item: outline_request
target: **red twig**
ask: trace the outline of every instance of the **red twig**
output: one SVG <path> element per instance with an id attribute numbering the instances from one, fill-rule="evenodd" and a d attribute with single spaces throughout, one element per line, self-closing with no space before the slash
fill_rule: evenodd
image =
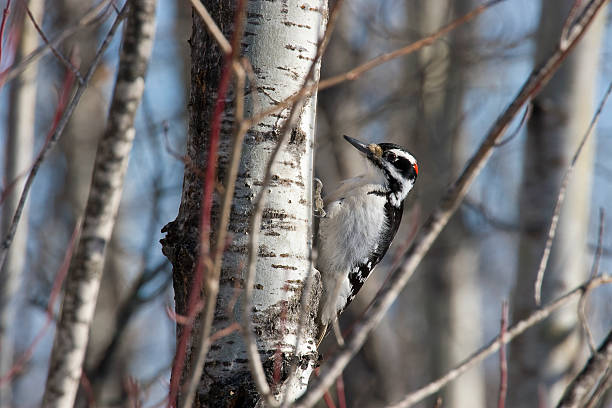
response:
<path id="1" fill-rule="evenodd" d="M 506 348 L 504 340 L 507 332 L 508 322 L 508 304 L 505 300 L 502 304 L 502 310 L 500 334 L 499 338 L 500 340 L 499 362 L 500 366 L 500 378 L 498 400 L 498 408 L 505 408 L 505 404 L 507 391 L 507 363 Z"/>
<path id="2" fill-rule="evenodd" d="M 142 404 L 140 399 L 140 395 L 141 391 L 137 380 L 130 376 L 125 380 L 124 387 L 128 396 L 129 406 L 135 408 L 141 408 Z"/>
<path id="3" fill-rule="evenodd" d="M 178 324 L 187 326 L 193 324 L 194 318 L 197 313 L 203 308 L 204 302 L 200 301 L 195 307 L 193 312 L 186 316 L 179 314 L 172 310 L 170 306 L 166 306 L 166 312 L 169 318 Z"/>
<path id="4" fill-rule="evenodd" d="M 324 394 L 324 401 L 327 407 L 330 408 L 336 408 L 336 406 L 328 390 Z"/>
<path id="5" fill-rule="evenodd" d="M 2 60 L 2 46 L 4 31 L 8 17 L 9 13 L 10 15 L 9 9 L 11 1 L 12 0 L 7 0 L 6 6 L 5 7 L 3 11 L 3 14 L 2 19 L 0 25 L 0 63 Z"/>
<path id="6" fill-rule="evenodd" d="M 74 84 L 75 76 L 74 72 L 68 69 L 60 92 L 57 107 L 53 119 L 52 125 L 45 139 L 45 143 L 48 143 L 56 129 L 64 113 L 66 107 L 70 99 L 72 89 Z M 78 51 L 75 47 L 72 52 L 71 59 L 72 64 L 77 67 L 80 65 L 80 59 L 78 56 Z"/>
<path id="7" fill-rule="evenodd" d="M 344 384 L 342 375 L 339 375 L 337 379 L 336 380 L 336 390 L 338 401 L 338 407 L 341 408 L 346 408 L 346 400 Z"/>
<path id="8" fill-rule="evenodd" d="M 95 402 L 95 398 L 93 388 L 91 382 L 87 376 L 84 370 L 83 369 L 81 373 L 80 382 L 81 386 L 84 391 L 87 398 L 89 408 L 95 408 L 96 404 Z"/>
<path id="9" fill-rule="evenodd" d="M 226 54 L 217 93 L 217 98 L 213 114 L 210 135 L 210 140 L 204 184 L 204 192 L 202 198 L 200 228 L 200 248 L 198 260 L 188 300 L 188 314 L 191 315 L 191 311 L 196 309 L 196 305 L 200 300 L 205 267 L 211 263 L 210 256 L 210 226 L 212 203 L 215 181 L 219 139 L 222 118 L 225 105 L 225 98 L 232 76 L 232 60 L 236 51 L 234 46 L 230 54 Z M 168 405 L 173 406 L 175 405 L 188 342 L 191 335 L 192 325 L 186 325 L 180 337 L 172 370 L 170 390 Z M 235 19 L 240 18 L 241 10 L 237 9 L 235 13 Z M 235 43 L 235 36 L 240 35 L 236 30 L 233 34 L 232 43 Z M 238 25 L 235 20 L 234 27 Z"/>
<path id="10" fill-rule="evenodd" d="M 77 66 L 74 65 L 71 60 L 67 59 L 62 53 L 55 48 L 44 33 L 34 17 L 30 9 L 26 6 L 26 12 L 28 16 L 34 27 L 44 42 L 49 48 L 56 58 L 70 70 L 78 79 L 81 85 L 85 82 L 79 71 Z"/>
<path id="11" fill-rule="evenodd" d="M 323 398 L 327 408 L 336 408 L 336 406 L 330 393 L 329 394 L 329 390 L 327 390 L 324 394 Z M 315 375 L 318 376 L 319 376 L 319 370 L 318 366 L 315 370 Z"/>
<path id="12" fill-rule="evenodd" d="M 48 132 L 45 139 L 45 144 L 38 155 L 39 157 L 45 149 L 57 127 L 58 124 L 65 110 L 70 98 L 71 92 L 74 82 L 75 76 L 72 71 L 68 71 L 64 79 L 59 95 L 58 101 L 54 115 L 51 127 Z M 22 171 L 19 175 L 9 182 L 5 188 L 0 193 L 0 204 L 1 206 L 14 188 L 19 180 L 29 174 L 37 159 L 35 159 L 26 170 Z M 77 53 L 73 49 L 71 60 L 77 67 L 80 63 Z"/>
<path id="13" fill-rule="evenodd" d="M 22 371 L 27 363 L 31 358 L 36 347 L 43 338 L 54 319 L 53 312 L 55 301 L 59 295 L 64 280 L 67 274 L 73 252 L 75 248 L 77 238 L 79 234 L 81 222 L 79 220 L 73 231 L 71 239 L 61 266 L 55 278 L 48 302 L 46 312 L 46 320 L 43 326 L 26 350 L 9 370 L 0 377 L 0 385 L 9 381 L 16 375 Z"/>
<path id="14" fill-rule="evenodd" d="M 234 322 L 225 328 L 220 330 L 219 330 L 212 335 L 211 335 L 210 339 L 211 343 L 213 343 L 219 339 L 228 335 L 229 335 L 235 331 L 239 331 L 241 328 L 240 324 L 238 322 Z"/>

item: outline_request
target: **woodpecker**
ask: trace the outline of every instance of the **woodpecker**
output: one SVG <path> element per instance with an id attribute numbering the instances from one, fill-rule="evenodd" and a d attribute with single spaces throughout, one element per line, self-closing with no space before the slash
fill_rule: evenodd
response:
<path id="1" fill-rule="evenodd" d="M 319 345 L 325 334 L 328 326 L 349 304 L 359 291 L 374 268 L 385 255 L 400 225 L 403 209 L 403 202 L 415 183 L 418 173 L 417 161 L 407 150 L 393 143 L 366 144 L 345 135 L 346 140 L 366 157 L 369 171 L 363 175 L 343 181 L 338 189 L 326 196 L 323 201 L 324 207 L 319 222 L 317 268 L 322 275 L 323 291 L 319 307 Z"/>

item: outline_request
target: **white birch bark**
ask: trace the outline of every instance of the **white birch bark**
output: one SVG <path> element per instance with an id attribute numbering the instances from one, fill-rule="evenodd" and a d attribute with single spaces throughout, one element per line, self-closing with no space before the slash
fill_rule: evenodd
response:
<path id="1" fill-rule="evenodd" d="M 6 235 L 19 201 L 25 181 L 24 175 L 33 161 L 36 91 L 38 64 L 33 61 L 10 85 L 9 126 L 5 156 L 5 181 L 14 183 L 10 192 L 2 205 L 2 236 Z M 18 226 L 12 245 L 7 254 L 7 258 L 0 274 L 0 373 L 7 373 L 13 362 L 13 339 L 10 335 L 15 313 L 15 298 L 26 263 L 27 254 L 28 204 L 23 208 L 22 221 Z M 18 61 L 37 48 L 40 36 L 26 14 L 24 14 L 24 23 L 15 59 Z M 43 0 L 29 0 L 28 6 L 37 23 L 42 19 L 44 4 Z M 10 382 L 0 385 L 0 407 L 11 405 Z"/>
<path id="2" fill-rule="evenodd" d="M 253 318 L 258 336 L 258 347 L 265 365 L 271 368 L 274 352 L 280 347 L 284 377 L 291 364 L 298 330 L 300 296 L 309 273 L 309 253 L 311 245 L 311 201 L 316 97 L 310 97 L 306 102 L 287 146 L 282 149 L 272 170 L 273 175 L 264 212 L 260 235 L 253 309 Z M 253 114 L 255 108 L 264 109 L 288 97 L 299 90 L 314 60 L 318 41 L 322 34 L 326 7 L 302 7 L 304 2 L 292 0 L 287 2 L 249 2 L 244 42 L 245 53 L 255 70 L 257 89 L 247 100 L 247 115 Z M 252 200 L 257 194 L 271 153 L 277 142 L 279 131 L 288 112 L 284 110 L 279 117 L 270 116 L 248 133 L 241 161 L 230 228 L 234 235 L 232 244 L 226 253 L 223 273 L 241 279 L 246 277 L 235 274 L 246 260 L 244 252 L 249 240 L 248 223 L 252 208 Z M 314 325 L 307 328 L 296 357 L 304 363 L 298 366 L 297 379 L 289 393 L 291 401 L 304 392 L 315 362 Z M 210 359 L 221 369 L 219 374 L 223 376 L 225 363 L 246 359 L 244 344 L 229 338 L 221 341 L 223 348 L 211 351 Z M 225 288 L 225 295 L 233 295 L 233 285 Z M 239 314 L 242 308 L 239 302 L 235 309 Z M 243 317 L 235 315 L 239 322 Z M 281 316 L 286 312 L 286 320 Z"/>
<path id="3" fill-rule="evenodd" d="M 281 382 L 285 381 L 292 363 L 299 363 L 295 381 L 289 392 L 290 401 L 304 392 L 316 359 L 314 315 L 317 303 L 310 302 L 309 318 L 295 360 L 293 356 L 297 335 L 300 299 L 309 270 L 309 254 L 311 246 L 311 200 L 315 110 L 316 96 L 306 100 L 287 144 L 281 150 L 272 171 L 272 180 L 264 208 L 257 259 L 253 311 L 257 344 L 268 380 L 271 383 L 275 353 L 280 352 Z M 306 3 L 296 0 L 273 2 L 261 0 L 247 2 L 247 18 L 242 42 L 243 53 L 251 63 L 256 77 L 249 90 L 246 104 L 247 116 L 273 105 L 297 92 L 304 81 L 314 59 L 318 41 L 322 35 L 327 11 L 325 2 Z M 227 326 L 234 321 L 243 322 L 241 298 L 229 315 L 225 311 L 235 297 L 236 282 L 244 283 L 253 202 L 263 181 L 266 165 L 279 139 L 280 130 L 289 112 L 285 109 L 280 115 L 271 115 L 249 131 L 245 139 L 236 186 L 229 228 L 232 240 L 224 255 L 213 333 Z M 254 406 L 259 398 L 250 374 L 245 345 L 241 334 L 235 333 L 219 340 L 211 347 L 193 406 Z M 177 219 L 166 227 L 167 237 L 163 242 L 164 252 L 173 262 L 176 303 L 179 313 L 186 313 L 186 301 L 197 252 L 194 245 L 199 239 L 197 230 L 201 192 L 201 181 L 188 166 L 185 173 L 182 202 Z M 214 90 L 220 74 L 214 55 L 204 58 L 201 53 L 214 53 L 212 42 L 204 36 L 201 23 L 195 19 L 192 40 L 192 86 L 190 131 L 187 149 L 189 158 L 200 168 L 205 168 L 204 155 L 208 137 L 211 108 L 216 96 Z M 229 107 L 225 112 L 219 151 L 219 174 L 224 176 L 230 151 L 233 115 Z M 234 15 L 217 2 L 204 2 L 211 14 L 228 35 L 228 27 L 223 25 Z M 271 384 L 275 396 L 279 398 L 286 388 Z M 204 95 L 197 89 L 203 80 L 210 86 Z M 192 357 L 188 355 L 184 372 L 191 372 Z M 213 207 L 213 219 L 219 218 L 218 207 Z M 228 95 L 227 106 L 231 106 L 232 95 Z"/>
<path id="4" fill-rule="evenodd" d="M 155 0 L 134 0 L 130 4 L 120 56 L 117 80 L 114 91 L 106 131 L 98 146 L 91 188 L 86 208 L 80 240 L 68 273 L 61 314 L 56 333 L 42 405 L 44 407 L 72 407 L 76 398 L 90 328 L 100 284 L 105 251 L 111 235 L 121 196 L 123 181 L 134 136 L 134 119 L 144 88 L 144 78 L 149 58 L 151 54 L 155 29 Z"/>
<path id="5" fill-rule="evenodd" d="M 582 40 L 534 102 L 533 112 L 528 125 L 520 203 L 520 234 L 519 263 L 513 297 L 513 321 L 522 318 L 534 308 L 534 281 L 547 236 L 553 209 L 564 173 L 593 115 L 597 73 L 605 16 L 603 12 L 596 19 Z M 569 307 L 557 313 L 536 329 L 519 338 L 511 345 L 509 359 L 509 407 L 533 407 L 535 395 L 544 395 L 544 406 L 554 406 L 573 374 L 577 364 L 581 364 L 582 349 L 575 308 Z M 579 284 L 588 277 L 590 260 L 586 256 L 592 177 L 594 136 L 585 146 L 574 170 L 561 212 L 557 233 L 543 284 L 542 299 L 543 303 Z M 537 35 L 536 63 L 554 47 L 573 0 L 544 0 Z"/>

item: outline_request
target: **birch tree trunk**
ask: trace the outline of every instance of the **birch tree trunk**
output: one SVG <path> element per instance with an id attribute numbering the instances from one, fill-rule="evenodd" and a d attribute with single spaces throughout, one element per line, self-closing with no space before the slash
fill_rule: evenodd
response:
<path id="1" fill-rule="evenodd" d="M 597 73 L 605 15 L 601 13 L 575 50 L 533 103 L 533 111 L 528 127 L 520 201 L 520 226 L 519 263 L 513 297 L 513 321 L 523 318 L 535 307 L 534 288 L 535 275 L 542 255 L 554 206 L 563 176 L 593 115 Z M 575 307 L 562 310 L 538 327 L 526 333 L 511 344 L 509 359 L 509 407 L 533 407 L 535 396 L 544 395 L 543 406 L 554 406 L 583 357 Z M 574 170 L 561 212 L 557 233 L 543 285 L 542 298 L 543 303 L 579 284 L 588 277 L 590 260 L 585 257 L 587 246 L 587 233 L 589 222 L 594 136 L 585 146 Z M 544 0 L 537 35 L 536 65 L 542 55 L 547 55 L 554 46 L 573 1 Z"/>
<path id="2" fill-rule="evenodd" d="M 155 0 L 135 0 L 130 3 L 121 50 L 117 78 L 105 133 L 98 146 L 92 181 L 79 242 L 67 275 L 65 293 L 49 365 L 49 372 L 42 403 L 42 407 L 73 407 L 81 375 L 86 347 L 99 289 L 107 244 L 110 239 L 121 196 L 124 178 L 135 133 L 134 120 L 144 89 L 144 79 L 153 44 L 155 29 Z"/>
<path id="3" fill-rule="evenodd" d="M 316 97 L 306 99 L 287 145 L 283 146 L 272 169 L 272 178 L 264 208 L 257 256 L 253 315 L 257 344 L 268 382 L 272 382 L 275 356 L 280 358 L 280 383 L 284 382 L 292 363 L 298 363 L 295 383 L 289 398 L 294 399 L 304 391 L 316 360 L 314 316 L 317 302 L 310 301 L 308 320 L 295 358 L 294 353 L 298 327 L 300 298 L 308 275 L 311 244 L 311 202 L 315 107 Z M 302 1 L 294 0 L 279 2 L 259 0 L 247 2 L 245 31 L 241 41 L 243 54 L 253 67 L 255 78 L 247 89 L 246 116 L 275 104 L 299 90 L 313 62 L 326 15 L 326 4 L 305 6 Z M 198 256 L 200 235 L 200 210 L 203 184 L 198 173 L 205 168 L 211 121 L 224 59 L 212 38 L 206 34 L 200 18 L 196 14 L 190 43 L 192 55 L 189 137 L 187 144 L 188 165 L 185 169 L 182 199 L 177 219 L 165 227 L 168 236 L 162 241 L 164 254 L 172 261 L 177 313 L 188 314 L 188 300 Z M 242 322 L 242 298 L 235 304 L 236 287 L 244 284 L 249 239 L 253 232 L 248 229 L 254 202 L 262 184 L 266 165 L 279 139 L 280 131 L 288 113 L 285 108 L 281 113 L 269 116 L 248 132 L 243 145 L 229 225 L 231 240 L 224 253 L 217 303 L 212 329 L 213 333 L 226 327 L 234 321 Z M 193 406 L 254 406 L 259 398 L 251 376 L 243 337 L 235 332 L 222 338 L 211 346 Z M 232 94 L 228 94 L 222 123 L 218 158 L 220 179 L 227 173 L 234 122 Z M 227 37 L 231 34 L 236 1 L 224 0 L 203 2 Z M 197 318 L 188 348 L 181 380 L 182 385 L 194 367 L 193 345 L 197 344 L 200 322 Z M 217 226 L 219 206 L 215 198 L 212 227 Z M 271 383 L 273 394 L 278 398 L 284 387 Z M 179 405 L 185 397 L 181 387 L 178 398 Z M 179 325 L 176 338 L 180 340 L 183 329 Z M 216 235 L 213 230 L 211 247 Z"/>
<path id="4" fill-rule="evenodd" d="M 9 183 L 14 182 L 12 189 L 7 196 L 2 206 L 2 236 L 6 235 L 18 204 L 25 180 L 22 176 L 28 169 L 33 159 L 36 94 L 38 64 L 34 61 L 10 84 L 9 125 L 5 157 L 6 157 L 4 179 Z M 14 319 L 16 303 L 15 298 L 27 260 L 28 205 L 22 212 L 22 221 L 18 227 L 4 266 L 0 272 L 0 333 L 0 373 L 6 373 L 11 367 L 13 360 L 13 339 L 10 334 Z M 35 49 L 39 43 L 39 37 L 34 26 L 29 20 L 27 14 L 23 13 L 23 26 L 15 60 L 19 61 Z M 44 5 L 43 0 L 32 0 L 26 3 L 36 21 L 41 21 Z M 0 407 L 12 405 L 10 383 L 0 385 Z"/>

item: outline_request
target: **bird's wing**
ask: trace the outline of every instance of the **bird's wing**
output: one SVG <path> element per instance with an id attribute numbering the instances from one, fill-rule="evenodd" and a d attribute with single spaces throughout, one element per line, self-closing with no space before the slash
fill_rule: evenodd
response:
<path id="1" fill-rule="evenodd" d="M 335 201 L 339 200 L 352 191 L 357 189 L 361 186 L 365 185 L 369 183 L 369 179 L 365 175 L 362 175 L 349 179 L 344 180 L 340 182 L 340 186 L 334 191 L 325 196 L 324 200 L 324 206 L 327 207 L 331 203 Z"/>

